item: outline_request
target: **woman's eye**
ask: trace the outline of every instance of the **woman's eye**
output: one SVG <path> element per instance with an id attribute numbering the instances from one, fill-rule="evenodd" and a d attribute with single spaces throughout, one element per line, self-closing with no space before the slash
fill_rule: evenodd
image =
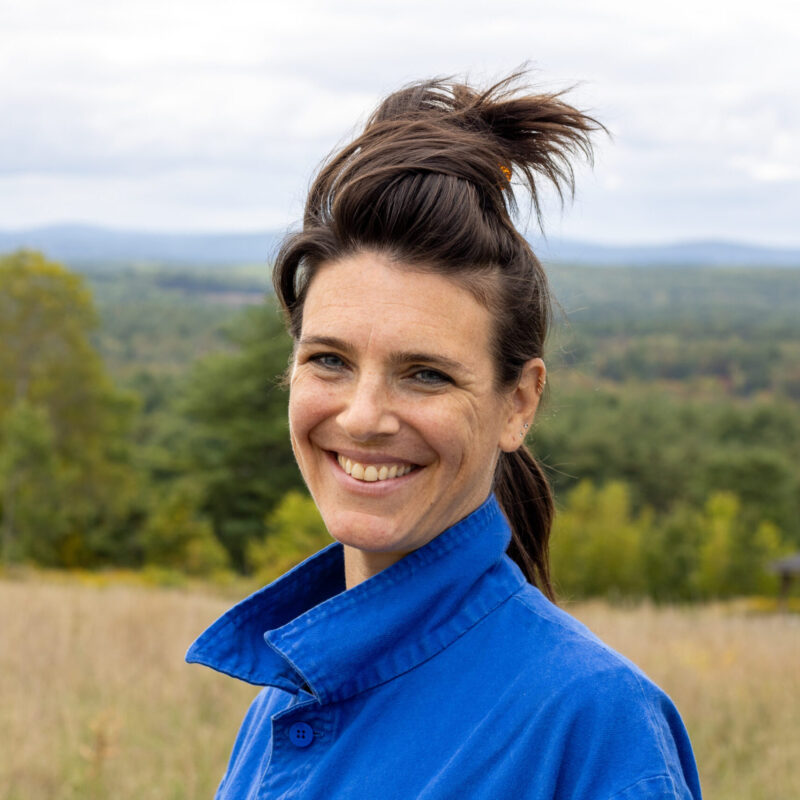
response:
<path id="1" fill-rule="evenodd" d="M 344 361 L 337 355 L 329 353 L 321 353 L 310 356 L 308 360 L 322 367 L 333 370 L 342 368 L 344 365 Z"/>
<path id="2" fill-rule="evenodd" d="M 452 379 L 448 376 L 436 370 L 430 369 L 419 369 L 413 373 L 413 378 L 417 381 L 426 385 L 433 386 L 438 386 L 450 383 L 452 383 Z"/>

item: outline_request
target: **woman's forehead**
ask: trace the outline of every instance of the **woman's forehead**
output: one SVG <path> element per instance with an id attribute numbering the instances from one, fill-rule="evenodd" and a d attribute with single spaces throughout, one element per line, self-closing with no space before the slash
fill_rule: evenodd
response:
<path id="1" fill-rule="evenodd" d="M 477 300 L 472 292 L 453 279 L 430 271 L 391 262 L 384 258 L 370 254 L 362 254 L 321 266 L 309 286 L 304 305 L 304 323 L 315 318 L 333 317 L 337 314 L 358 312 L 377 322 L 386 319 L 438 323 L 445 321 L 455 324 L 466 318 L 473 323 L 489 316 L 486 310 Z"/>
<path id="2" fill-rule="evenodd" d="M 435 273 L 393 264 L 380 257 L 362 254 L 323 266 L 314 277 L 305 300 L 300 342 L 329 337 L 345 342 L 350 347 L 362 348 L 370 346 L 398 352 L 440 353 L 444 357 L 459 360 L 489 357 L 490 313 L 475 298 L 472 293 L 454 281 Z"/>

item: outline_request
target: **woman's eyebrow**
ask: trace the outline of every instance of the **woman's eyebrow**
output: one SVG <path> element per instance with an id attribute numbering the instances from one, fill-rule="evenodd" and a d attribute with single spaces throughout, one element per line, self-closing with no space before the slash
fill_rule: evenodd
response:
<path id="1" fill-rule="evenodd" d="M 392 361 L 397 364 L 420 363 L 428 364 L 440 367 L 447 370 L 464 373 L 469 371 L 463 363 L 440 354 L 420 352 L 401 351 L 392 354 Z"/>
<path id="2" fill-rule="evenodd" d="M 345 353 L 350 353 L 355 349 L 350 343 L 336 337 L 326 336 L 304 336 L 299 339 L 298 346 L 317 346 L 330 347 Z"/>
<path id="3" fill-rule="evenodd" d="M 461 373 L 469 373 L 470 371 L 463 363 L 441 354 L 429 353 L 418 351 L 398 351 L 391 354 L 391 360 L 394 365 L 399 365 L 411 363 L 422 363 Z M 354 353 L 355 348 L 351 343 L 337 337 L 316 335 L 301 337 L 298 343 L 299 346 L 317 346 L 330 347 L 346 354 Z"/>

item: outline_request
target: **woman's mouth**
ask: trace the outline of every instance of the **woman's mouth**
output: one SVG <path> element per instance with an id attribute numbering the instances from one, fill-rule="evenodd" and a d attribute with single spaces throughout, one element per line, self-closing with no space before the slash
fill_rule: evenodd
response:
<path id="1" fill-rule="evenodd" d="M 354 479 L 366 482 L 383 481 L 401 477 L 415 469 L 415 465 L 406 462 L 375 464 L 369 464 L 356 461 L 337 453 L 337 461 L 344 471 Z"/>

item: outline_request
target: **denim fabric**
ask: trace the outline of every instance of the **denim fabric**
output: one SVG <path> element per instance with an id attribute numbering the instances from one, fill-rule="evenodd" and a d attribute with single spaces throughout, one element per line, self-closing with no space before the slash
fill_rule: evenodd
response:
<path id="1" fill-rule="evenodd" d="M 458 798 L 577 800 L 700 799 L 698 777 L 687 733 L 671 700 L 638 669 L 532 587 L 505 553 L 511 535 L 506 521 L 493 495 L 476 512 L 374 577 L 345 591 L 342 546 L 333 544 L 228 611 L 192 644 L 186 659 L 264 687 L 253 702 L 241 726 L 217 800 L 264 800 L 272 798 L 400 800 Z"/>

